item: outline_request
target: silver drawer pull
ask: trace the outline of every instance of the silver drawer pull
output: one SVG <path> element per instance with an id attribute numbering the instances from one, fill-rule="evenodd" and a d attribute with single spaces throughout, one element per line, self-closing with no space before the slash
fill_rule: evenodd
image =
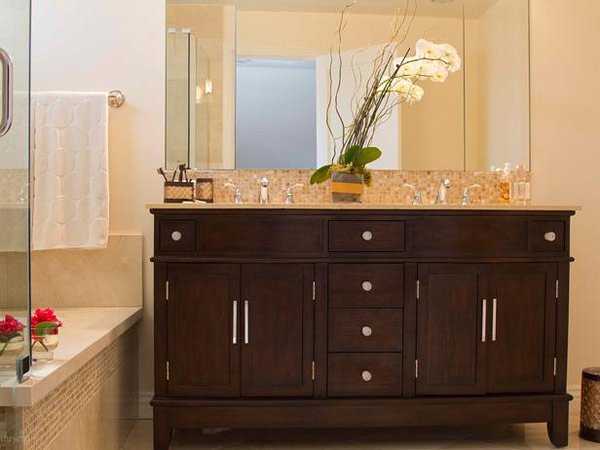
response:
<path id="1" fill-rule="evenodd" d="M 497 318 L 498 302 L 496 298 L 493 299 L 492 312 L 492 341 L 496 343 L 497 337 Z"/>
<path id="2" fill-rule="evenodd" d="M 481 342 L 485 343 L 486 342 L 487 332 L 487 299 L 483 299 L 482 304 L 482 315 L 481 334 L 482 332 L 481 338 Z"/>
<path id="3" fill-rule="evenodd" d="M 244 344 L 249 344 L 249 301 L 245 300 L 247 301 L 244 301 Z"/>
<path id="4" fill-rule="evenodd" d="M 181 232 L 179 231 L 175 231 L 171 233 L 171 239 L 176 242 L 180 241 L 181 240 L 183 236 Z"/>
<path id="5" fill-rule="evenodd" d="M 362 286 L 363 291 L 368 292 L 370 292 L 373 288 L 373 287 L 372 283 L 368 281 L 364 281 L 361 286 Z"/>
<path id="6" fill-rule="evenodd" d="M 361 331 L 363 336 L 368 337 L 372 335 L 373 331 L 371 327 L 367 326 L 363 326 Z"/>
<path id="7" fill-rule="evenodd" d="M 232 336 L 232 344 L 237 344 L 237 317 L 238 303 L 236 299 L 234 302 L 233 300 L 233 320 L 232 329 L 233 327 Z"/>
<path id="8" fill-rule="evenodd" d="M 371 372 L 367 371 L 363 371 L 361 375 L 363 381 L 368 382 L 369 382 L 372 380 L 372 376 Z"/>
<path id="9" fill-rule="evenodd" d="M 546 232 L 544 235 L 544 239 L 549 242 L 555 242 L 557 238 L 557 234 L 556 233 L 551 231 L 552 232 Z"/>
<path id="10" fill-rule="evenodd" d="M 364 231 L 362 234 L 362 239 L 367 242 L 372 240 L 373 239 L 373 235 L 371 231 Z"/>

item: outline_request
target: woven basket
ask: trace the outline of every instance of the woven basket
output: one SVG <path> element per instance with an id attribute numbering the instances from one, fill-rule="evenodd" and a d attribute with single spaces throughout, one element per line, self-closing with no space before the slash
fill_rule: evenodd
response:
<path id="1" fill-rule="evenodd" d="M 581 406 L 580 437 L 587 440 L 600 443 L 600 367 L 584 369 L 582 375 Z"/>
<path id="2" fill-rule="evenodd" d="M 203 201 L 209 203 L 214 203 L 214 188 L 213 179 L 209 178 L 196 178 L 195 197 L 196 200 Z"/>
<path id="3" fill-rule="evenodd" d="M 164 203 L 181 203 L 185 201 L 193 201 L 194 197 L 194 182 L 164 182 Z"/>

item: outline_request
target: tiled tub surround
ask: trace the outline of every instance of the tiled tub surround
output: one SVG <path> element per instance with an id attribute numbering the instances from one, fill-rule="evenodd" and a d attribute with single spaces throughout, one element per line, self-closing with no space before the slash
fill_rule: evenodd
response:
<path id="1" fill-rule="evenodd" d="M 117 450 L 127 437 L 133 419 L 137 418 L 137 330 L 133 327 L 141 315 L 141 308 L 72 308 L 58 311 L 59 316 L 70 325 L 70 331 L 65 327 L 54 361 L 35 368 L 31 379 L 17 387 L 4 386 L 0 388 L 1 405 L 7 405 L 9 400 L 14 406 L 0 406 L 0 417 L 4 423 L 4 432 L 0 437 L 0 448 L 15 450 L 78 449 L 95 450 Z"/>
<path id="2" fill-rule="evenodd" d="M 69 307 L 85 307 L 142 306 L 142 235 L 110 235 L 107 249 L 95 250 L 58 250 L 34 251 L 31 256 L 32 298 L 32 308 L 45 307 L 49 304 L 56 308 Z M 5 309 L 23 309 L 27 286 L 24 269 L 26 265 L 27 255 L 25 251 L 2 251 L 0 246 L 0 304 Z M 0 223 L 3 219 L 3 213 L 0 209 Z M 75 266 L 79 270 L 71 270 Z"/>
<path id="3" fill-rule="evenodd" d="M 70 307 L 113 307 L 142 306 L 142 250 L 143 240 L 141 235 L 110 235 L 106 249 L 83 250 L 57 250 L 33 251 L 31 259 L 32 281 L 32 308 L 45 307 L 48 303 L 57 308 Z"/>
<path id="4" fill-rule="evenodd" d="M 363 204 L 411 204 L 413 191 L 404 184 L 411 184 L 417 187 L 422 193 L 423 204 L 433 204 L 442 180 L 447 177 L 451 182 L 449 193 L 449 204 L 460 204 L 464 189 L 472 184 L 480 184 L 481 189 L 471 189 L 471 199 L 473 204 L 499 204 L 499 185 L 501 174 L 493 172 L 445 171 L 419 171 L 373 170 L 373 187 L 366 188 L 363 197 Z M 258 179 L 264 177 L 270 180 L 269 192 L 272 203 L 284 203 L 287 186 L 304 185 L 293 189 L 296 203 L 311 204 L 331 203 L 330 182 L 311 186 L 309 181 L 313 171 L 309 170 L 193 170 L 188 173 L 189 179 L 202 178 L 212 178 L 214 182 L 214 203 L 233 203 L 235 190 L 224 183 L 233 183 L 239 187 L 245 203 L 258 203 Z M 528 172 L 527 176 L 529 181 L 531 176 Z"/>

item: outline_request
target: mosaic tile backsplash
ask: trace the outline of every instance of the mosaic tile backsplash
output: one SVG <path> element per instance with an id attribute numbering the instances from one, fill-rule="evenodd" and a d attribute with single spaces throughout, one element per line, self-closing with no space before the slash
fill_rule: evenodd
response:
<path id="1" fill-rule="evenodd" d="M 422 204 L 433 204 L 442 180 L 447 177 L 452 182 L 448 192 L 450 204 L 460 204 L 465 188 L 476 183 L 482 187 L 471 189 L 471 204 L 499 204 L 499 185 L 501 174 L 493 172 L 438 171 L 413 171 L 373 170 L 373 187 L 366 188 L 363 197 L 363 204 L 411 204 L 414 191 L 404 185 L 409 184 L 414 185 L 422 192 Z M 330 182 L 311 186 L 309 180 L 313 170 L 229 170 L 217 171 L 204 170 L 188 172 L 189 179 L 202 178 L 212 178 L 214 182 L 214 203 L 234 203 L 234 188 L 225 186 L 226 182 L 234 184 L 240 188 L 245 203 L 258 203 L 258 179 L 264 177 L 270 180 L 269 190 L 272 203 L 284 203 L 287 186 L 303 185 L 294 188 L 295 203 L 314 204 L 331 203 Z M 530 182 L 530 174 L 526 175 Z"/>

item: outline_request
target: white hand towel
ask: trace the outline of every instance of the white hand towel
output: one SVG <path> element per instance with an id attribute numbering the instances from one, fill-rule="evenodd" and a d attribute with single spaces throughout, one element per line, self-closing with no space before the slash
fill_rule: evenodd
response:
<path id="1" fill-rule="evenodd" d="M 71 248 L 106 248 L 108 240 L 109 201 L 108 188 L 108 110 L 106 93 L 68 92 L 41 92 L 33 95 L 32 101 L 34 136 L 33 165 L 33 201 L 32 250 Z"/>

